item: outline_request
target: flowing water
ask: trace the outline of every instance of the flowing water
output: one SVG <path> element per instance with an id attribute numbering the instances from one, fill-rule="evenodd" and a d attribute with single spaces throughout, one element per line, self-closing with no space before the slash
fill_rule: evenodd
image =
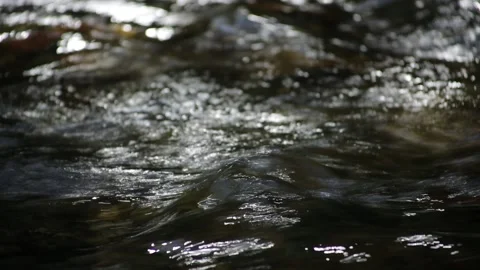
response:
<path id="1" fill-rule="evenodd" d="M 480 4 L 472 0 L 253 0 L 249 1 L 217 0 L 32 0 L 18 1 L 0 0 L 0 265 L 2 269 L 435 269 L 477 269 L 480 258 L 480 98 L 477 82 L 480 57 Z"/>

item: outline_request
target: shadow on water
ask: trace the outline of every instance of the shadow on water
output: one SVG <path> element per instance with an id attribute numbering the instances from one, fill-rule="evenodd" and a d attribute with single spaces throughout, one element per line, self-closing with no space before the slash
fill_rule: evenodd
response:
<path id="1" fill-rule="evenodd" d="M 414 0 L 254 1 L 107 1 L 33 0 L 18 2 L 0 1 L 0 240 L 0 266 L 6 269 L 30 268 L 41 269 L 360 269 L 476 269 L 479 260 L 480 150 L 480 120 L 477 84 L 479 20 L 480 5 L 475 1 Z"/>

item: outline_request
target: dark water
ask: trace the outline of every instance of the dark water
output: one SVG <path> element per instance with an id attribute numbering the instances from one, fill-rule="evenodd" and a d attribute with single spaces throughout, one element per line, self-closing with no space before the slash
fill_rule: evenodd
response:
<path id="1" fill-rule="evenodd" d="M 477 1 L 455 0 L 211 1 L 44 0 L 0 1 L 0 269 L 434 269 L 477 269 L 480 257 L 480 97 L 477 84 L 480 51 L 480 5 Z"/>

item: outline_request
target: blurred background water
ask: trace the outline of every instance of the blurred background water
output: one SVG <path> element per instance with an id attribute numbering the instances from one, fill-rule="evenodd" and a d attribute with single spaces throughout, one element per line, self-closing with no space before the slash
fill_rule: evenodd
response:
<path id="1" fill-rule="evenodd" d="M 468 0 L 209 0 L 26 0 L 18 1 L 0 0 L 0 266 L 4 269 L 280 269 L 476 269 L 480 260 L 480 103 L 477 81 L 479 61 L 480 3 Z"/>

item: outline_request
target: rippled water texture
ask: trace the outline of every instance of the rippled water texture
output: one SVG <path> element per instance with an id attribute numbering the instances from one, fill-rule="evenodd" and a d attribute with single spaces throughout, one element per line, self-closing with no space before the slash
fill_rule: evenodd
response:
<path id="1" fill-rule="evenodd" d="M 18 1 L 0 0 L 0 265 L 2 269 L 427 269 L 477 269 L 480 258 L 480 97 L 477 85 L 479 61 L 480 3 L 467 0 L 339 0 L 297 1 L 255 0 L 247 1 L 137 0 L 32 0 Z"/>

